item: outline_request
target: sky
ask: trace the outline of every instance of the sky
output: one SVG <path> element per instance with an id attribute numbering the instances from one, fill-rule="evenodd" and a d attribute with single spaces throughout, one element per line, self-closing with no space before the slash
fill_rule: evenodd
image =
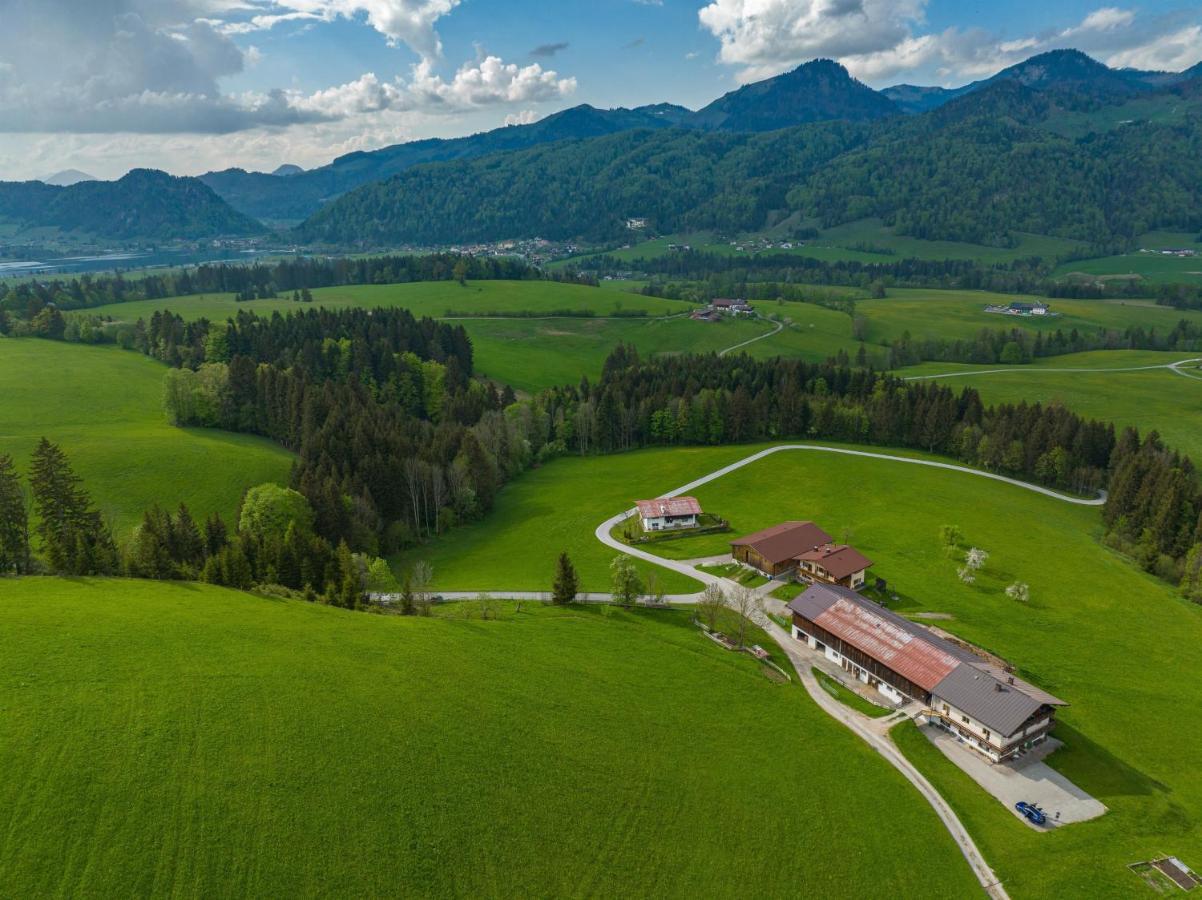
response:
<path id="1" fill-rule="evenodd" d="M 429 137 L 452 137 L 536 119 L 581 102 L 607 108 L 669 101 L 697 109 L 724 92 L 817 58 L 837 58 L 859 79 L 877 88 L 901 82 L 950 86 L 967 83 L 1050 48 L 1075 47 L 1110 65 L 1179 71 L 1202 60 L 1202 4 L 1154 0 L 1119 6 L 1070 0 L 510 0 L 0 0 L 0 180 L 31 180 L 71 167 L 101 178 L 117 178 L 133 167 L 153 167 L 186 176 L 234 166 L 268 172 L 284 162 L 313 168 L 344 153 Z"/>

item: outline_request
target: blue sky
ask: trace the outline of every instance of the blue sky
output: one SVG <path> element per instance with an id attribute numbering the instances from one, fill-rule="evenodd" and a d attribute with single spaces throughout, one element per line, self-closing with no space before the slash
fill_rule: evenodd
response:
<path id="1" fill-rule="evenodd" d="M 0 180 L 38 177 L 69 166 L 110 178 L 140 164 L 188 175 L 233 165 L 267 170 L 284 161 L 317 166 L 341 153 L 430 136 L 454 136 L 538 117 L 577 103 L 632 106 L 666 100 L 696 108 L 739 84 L 765 77 L 817 57 L 832 56 L 874 87 L 901 82 L 953 85 L 980 78 L 1041 51 L 1072 45 L 1112 65 L 1181 70 L 1202 58 L 1202 9 L 1168 0 L 1143 0 L 1137 5 L 1069 0 L 966 2 L 947 0 L 481 0 L 0 0 Z"/>

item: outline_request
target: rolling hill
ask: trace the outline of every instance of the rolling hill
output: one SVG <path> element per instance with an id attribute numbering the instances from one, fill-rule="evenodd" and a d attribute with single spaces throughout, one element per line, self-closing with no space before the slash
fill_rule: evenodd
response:
<path id="1" fill-rule="evenodd" d="M 264 229 L 258 222 L 234 210 L 198 179 L 174 177 L 156 170 L 136 169 L 116 181 L 82 181 L 66 186 L 49 185 L 41 182 L 0 182 L 0 221 L 22 229 L 47 227 L 103 239 L 128 240 L 200 239 L 218 236 L 241 236 L 261 233 Z"/>

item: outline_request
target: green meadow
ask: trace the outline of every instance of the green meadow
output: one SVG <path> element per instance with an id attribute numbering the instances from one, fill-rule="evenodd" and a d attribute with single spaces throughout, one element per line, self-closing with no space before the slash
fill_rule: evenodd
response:
<path id="1" fill-rule="evenodd" d="M 38 440 L 44 436 L 63 447 L 103 513 L 113 518 L 119 539 L 141 519 L 141 513 L 155 502 L 170 509 L 185 501 L 197 518 L 217 512 L 228 518 L 234 513 L 246 487 L 269 481 L 287 483 L 292 455 L 266 439 L 206 429 L 181 429 L 168 425 L 161 408 L 161 387 L 165 366 L 138 354 L 111 346 L 85 346 L 45 340 L 0 338 L 0 453 L 11 453 L 23 469 Z"/>
<path id="2" fill-rule="evenodd" d="M 789 519 L 814 519 L 839 538 L 850 540 L 877 563 L 870 574 L 885 578 L 901 612 L 939 612 L 953 617 L 940 625 L 1010 660 L 1022 675 L 1070 702 L 1057 733 L 1068 746 L 1051 757 L 1051 764 L 1111 808 L 1105 817 L 1039 837 L 989 798 L 985 853 L 1013 896 L 1130 897 L 1126 864 L 1166 852 L 1202 861 L 1202 750 L 1180 716 L 1202 705 L 1202 610 L 1101 545 L 1099 512 L 972 475 L 816 452 L 791 451 L 767 458 L 692 491 L 706 510 L 728 518 L 736 535 Z M 554 554 L 566 547 L 580 566 L 585 588 L 606 590 L 605 564 L 612 554 L 591 536 L 595 525 L 641 496 L 667 491 L 758 448 L 654 450 L 592 460 L 560 459 L 504 488 L 495 514 L 426 548 L 441 586 L 549 589 Z M 963 586 L 938 537 L 943 524 L 959 524 L 967 543 L 991 552 L 983 574 L 974 586 Z M 725 552 L 730 536 L 720 534 L 655 544 L 652 552 L 683 559 Z M 1030 584 L 1031 601 L 1024 605 L 1005 596 L 1004 588 L 1017 580 Z"/>
<path id="3" fill-rule="evenodd" d="M 470 281 L 463 285 L 453 281 L 379 285 L 356 285 L 313 289 L 314 304 L 332 308 L 357 307 L 400 307 L 409 309 L 417 316 L 445 317 L 454 312 L 478 315 L 497 313 L 504 315 L 528 312 L 547 314 L 565 309 L 592 310 L 598 317 L 640 310 L 656 316 L 686 313 L 692 308 L 687 303 L 580 285 L 546 281 Z M 165 308 L 187 319 L 225 320 L 243 309 L 264 316 L 276 312 L 285 313 L 307 308 L 288 297 L 238 302 L 233 294 L 208 294 L 121 303 L 97 307 L 81 312 L 92 315 L 108 316 L 121 321 L 137 321 Z"/>
<path id="4" fill-rule="evenodd" d="M 496 620 L 376 616 L 192 585 L 96 580 L 27 579 L 0 582 L 0 883 L 8 896 L 328 897 L 773 896 L 975 896 L 976 882 L 936 815 L 900 775 L 808 699 L 796 681 L 777 684 L 748 655 L 729 653 L 702 637 L 686 613 L 507 605 Z"/>
<path id="5" fill-rule="evenodd" d="M 1135 280 L 1152 284 L 1173 283 L 1202 284 L 1202 246 L 1192 239 L 1177 246 L 1194 249 L 1200 255 L 1192 257 L 1178 257 L 1138 251 L 1115 256 L 1078 260 L 1059 266 L 1053 276 L 1064 281 L 1085 278 L 1091 280 Z"/>
<path id="6" fill-rule="evenodd" d="M 1041 359 L 1030 365 L 1007 367 L 929 363 L 903 370 L 899 374 L 909 377 L 926 374 L 957 374 L 939 379 L 942 384 L 955 389 L 970 386 L 977 390 L 986 404 L 1024 401 L 1060 404 L 1084 416 L 1114 423 L 1117 427 L 1136 426 L 1143 434 L 1155 429 L 1169 445 L 1202 460 L 1202 372 L 1194 365 L 1184 368 L 1187 378 L 1165 368 L 1140 371 L 1105 371 L 1127 367 L 1160 366 L 1190 358 L 1191 354 L 1147 351 L 1098 351 Z"/>

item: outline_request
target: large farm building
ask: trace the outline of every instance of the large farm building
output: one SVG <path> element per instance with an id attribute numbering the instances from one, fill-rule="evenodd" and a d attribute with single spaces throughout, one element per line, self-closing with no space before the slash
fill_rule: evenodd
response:
<path id="1" fill-rule="evenodd" d="M 757 570 L 771 578 L 789 577 L 795 574 L 800 580 L 836 584 L 856 589 L 864 584 L 867 569 L 873 565 L 872 561 L 848 545 L 835 543 L 832 537 L 816 524 L 809 521 L 784 522 L 731 542 L 732 559 Z"/>
<path id="2" fill-rule="evenodd" d="M 1006 669 L 876 604 L 852 590 L 840 586 L 814 584 L 790 603 L 793 637 L 824 654 L 826 658 L 893 701 L 914 700 L 930 710 L 929 716 L 994 762 L 1008 760 L 1045 739 L 1055 724 L 1054 710 L 1066 703 L 1009 673 Z"/>

